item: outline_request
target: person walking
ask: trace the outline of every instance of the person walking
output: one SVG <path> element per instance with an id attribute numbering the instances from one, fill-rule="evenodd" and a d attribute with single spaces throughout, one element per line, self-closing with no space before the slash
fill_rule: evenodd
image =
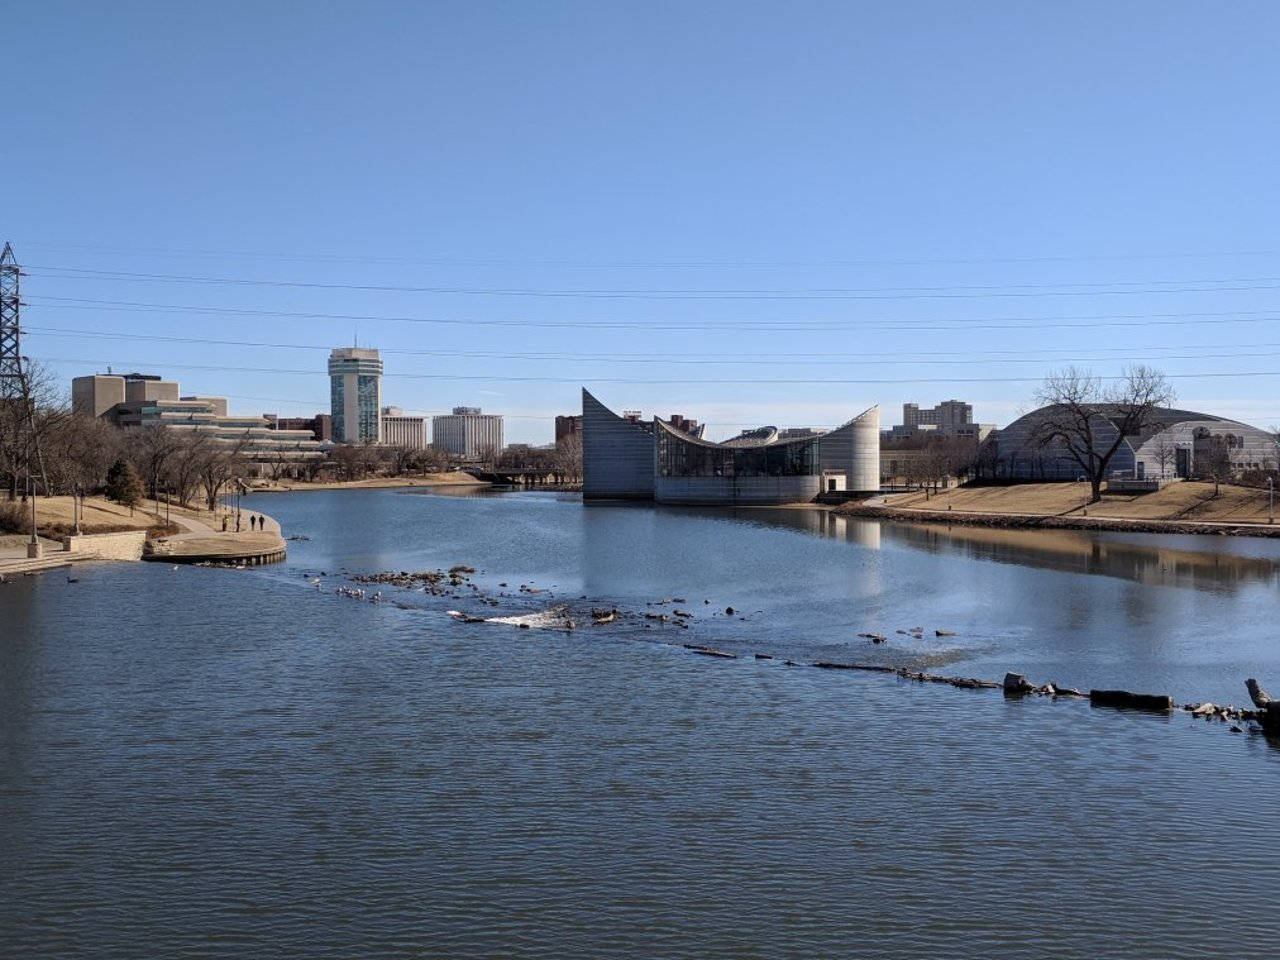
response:
<path id="1" fill-rule="evenodd" d="M 256 530 L 256 525 L 257 519 L 256 515 L 250 515 L 251 532 L 252 531 Z"/>
<path id="2" fill-rule="evenodd" d="M 222 532 L 227 532 L 228 522 L 228 516 L 223 513 L 221 527 Z"/>

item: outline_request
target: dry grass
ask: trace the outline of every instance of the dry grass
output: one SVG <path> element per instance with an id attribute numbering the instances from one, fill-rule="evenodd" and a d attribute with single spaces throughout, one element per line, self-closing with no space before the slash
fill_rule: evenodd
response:
<path id="1" fill-rule="evenodd" d="M 164 527 L 163 518 L 158 525 L 156 519 L 157 505 L 149 500 L 142 501 L 133 510 L 99 496 L 85 499 L 81 527 L 82 533 L 103 533 Z M 41 497 L 36 499 L 38 523 L 42 533 L 70 534 L 74 528 L 73 497 Z M 197 519 L 212 526 L 216 516 L 206 511 L 182 509 L 172 505 L 170 512 L 175 515 Z M 164 518 L 165 508 L 163 503 L 158 506 L 159 515 Z"/>
<path id="2" fill-rule="evenodd" d="M 1104 495 L 1101 502 L 1087 505 L 1089 517 L 1151 520 L 1181 520 L 1267 523 L 1268 513 L 1268 491 L 1223 484 L 1215 498 L 1213 483 L 1187 481 L 1170 485 L 1157 492 L 1140 495 Z M 923 492 L 888 496 L 885 501 L 889 507 L 960 511 L 974 513 L 1080 516 L 1088 493 L 1086 485 L 1079 483 L 1034 483 L 1008 486 L 963 487 L 930 496 L 927 501 Z"/>

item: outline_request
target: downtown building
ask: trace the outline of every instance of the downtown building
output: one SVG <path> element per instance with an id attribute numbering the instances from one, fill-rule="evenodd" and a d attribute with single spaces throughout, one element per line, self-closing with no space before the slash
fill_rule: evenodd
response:
<path id="1" fill-rule="evenodd" d="M 333 349 L 328 360 L 328 372 L 330 379 L 331 421 L 334 441 L 338 443 L 380 443 L 382 438 L 382 414 L 381 379 L 384 372 L 378 349 L 350 347 Z"/>
<path id="2" fill-rule="evenodd" d="M 496 456 L 503 451 L 503 418 L 499 415 L 483 414 L 480 407 L 454 407 L 451 415 L 438 415 L 432 418 L 432 445 L 436 450 L 463 460 L 478 461 Z"/>
<path id="3" fill-rule="evenodd" d="M 705 440 L 698 424 L 693 432 L 655 416 L 651 421 L 616 414 L 583 389 L 583 497 L 588 500 L 627 499 L 674 504 L 725 504 L 760 505 L 811 502 L 823 494 L 853 496 L 874 494 L 880 490 L 880 434 L 879 407 L 873 406 L 834 430 L 783 439 L 775 427 L 761 427 L 720 443 Z"/>
<path id="4" fill-rule="evenodd" d="M 994 424 L 975 423 L 973 419 L 973 408 L 971 404 L 957 399 L 943 401 L 931 408 L 921 408 L 918 403 L 906 402 L 902 408 L 902 423 L 885 432 L 885 440 L 907 440 L 923 436 L 932 436 L 952 438 L 966 438 L 978 441 L 984 440 L 996 429 Z"/>
<path id="5" fill-rule="evenodd" d="M 418 449 L 425 448 L 428 444 L 426 421 L 424 417 L 406 415 L 401 408 L 394 406 L 382 407 L 381 420 L 381 443 L 388 446 L 397 446 Z"/>
<path id="6" fill-rule="evenodd" d="M 248 463 L 250 474 L 290 472 L 298 475 L 310 464 L 323 459 L 323 448 L 311 429 L 280 429 L 275 421 L 264 416 L 241 416 L 228 414 L 227 400 L 221 397 L 181 396 L 179 384 L 152 374 L 131 373 L 126 375 L 101 374 L 74 378 L 72 382 L 72 407 L 76 415 L 105 420 L 123 429 L 142 429 L 163 426 L 183 433 L 205 435 L 243 456 Z"/>

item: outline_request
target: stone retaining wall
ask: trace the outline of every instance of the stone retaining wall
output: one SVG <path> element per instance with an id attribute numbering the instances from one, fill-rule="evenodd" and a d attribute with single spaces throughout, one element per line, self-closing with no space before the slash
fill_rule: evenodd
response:
<path id="1" fill-rule="evenodd" d="M 67 558 L 94 558 L 106 560 L 136 561 L 141 560 L 147 532 L 140 530 L 110 533 L 63 537 L 64 552 L 71 555 Z"/>

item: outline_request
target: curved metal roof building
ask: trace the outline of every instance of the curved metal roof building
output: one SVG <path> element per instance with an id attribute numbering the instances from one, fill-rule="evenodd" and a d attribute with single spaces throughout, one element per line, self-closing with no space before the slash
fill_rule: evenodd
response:
<path id="1" fill-rule="evenodd" d="M 583 433 L 584 499 L 649 499 L 662 503 L 705 504 L 775 504 L 813 501 L 825 488 L 867 493 L 879 490 L 879 409 L 876 405 L 827 434 L 779 441 L 775 427 L 751 431 L 719 444 L 688 433 L 659 418 L 646 422 L 620 417 L 583 389 Z"/>
<path id="2" fill-rule="evenodd" d="M 1275 442 L 1269 433 L 1252 426 L 1213 415 L 1171 408 L 1157 408 L 1147 426 L 1139 433 L 1123 438 L 1109 466 L 1112 476 L 1139 479 L 1196 476 L 1196 456 L 1205 457 L 1208 444 L 1224 443 L 1235 470 L 1275 468 L 1277 457 Z M 995 439 L 1001 474 L 1012 479 L 1041 480 L 1075 480 L 1081 476 L 1081 468 L 1060 443 L 1042 443 L 1037 435 L 1042 426 L 1057 410 L 1051 406 L 1031 411 L 1000 431 Z M 1117 427 L 1107 416 L 1107 406 L 1098 404 L 1092 408 L 1099 416 L 1093 442 L 1094 450 L 1105 451 L 1117 439 Z"/>

